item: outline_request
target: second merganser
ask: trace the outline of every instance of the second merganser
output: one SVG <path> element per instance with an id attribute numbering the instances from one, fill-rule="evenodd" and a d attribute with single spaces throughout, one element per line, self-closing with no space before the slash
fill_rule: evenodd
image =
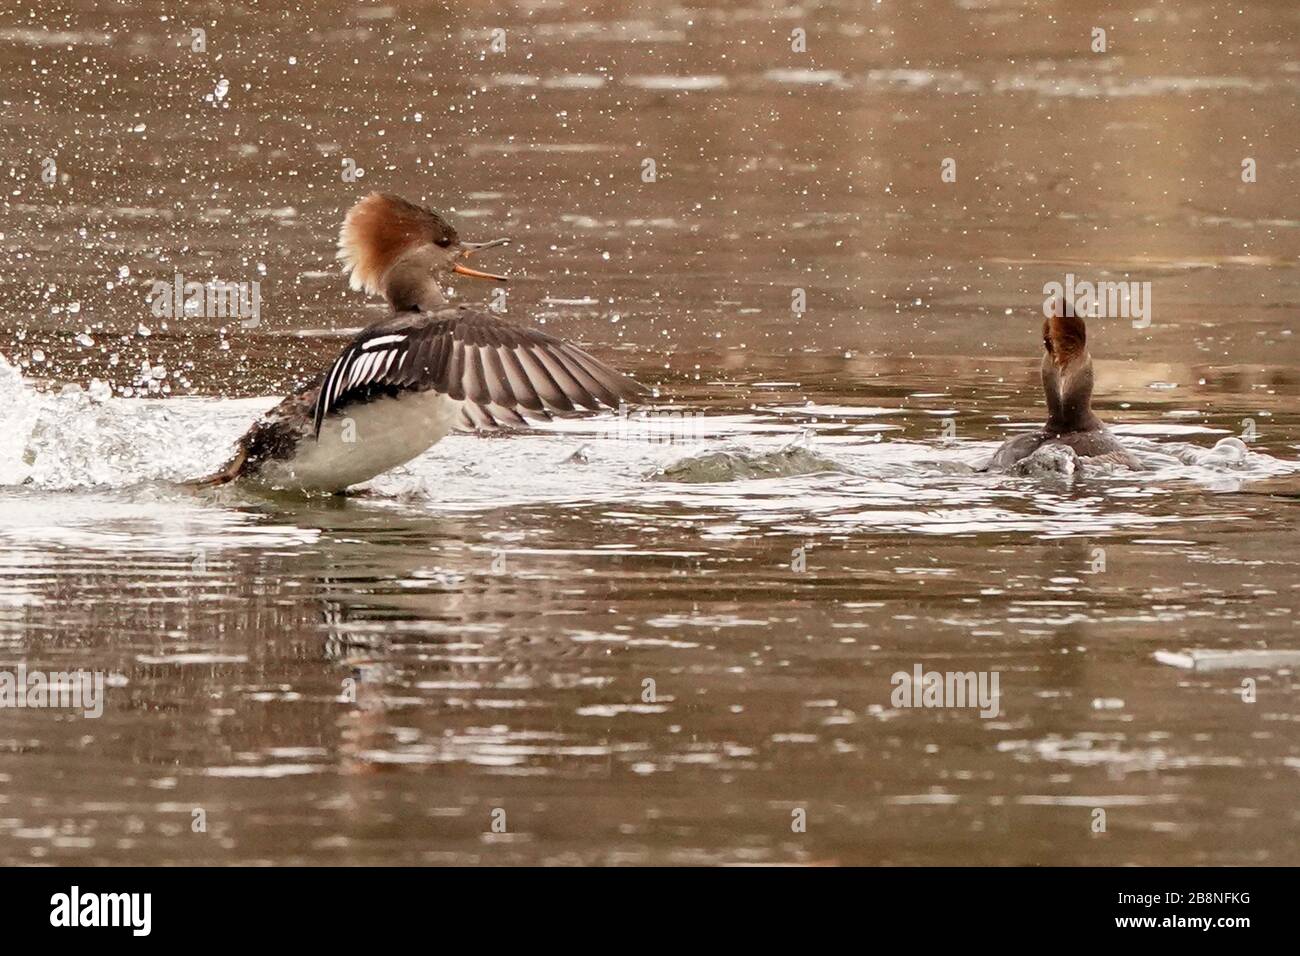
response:
<path id="1" fill-rule="evenodd" d="M 507 244 L 505 238 L 482 243 L 462 243 L 455 229 L 435 212 L 389 194 L 371 193 L 348 210 L 338 239 L 338 255 L 354 289 L 385 296 L 392 313 L 358 333 L 319 377 L 294 392 L 252 425 L 239 441 L 233 458 L 214 474 L 193 482 L 197 485 L 223 484 L 240 478 L 273 488 L 309 492 L 339 492 L 417 457 L 455 428 L 482 429 L 528 425 L 525 415 L 543 419 L 581 409 L 616 408 L 643 395 L 646 389 L 573 345 L 535 329 L 514 325 L 477 306 L 448 306 L 442 282 L 452 274 L 505 282 L 505 277 L 470 268 L 464 260 L 474 252 Z"/>
<path id="2" fill-rule="evenodd" d="M 984 470 L 1006 470 L 1047 444 L 1069 446 L 1080 458 L 1097 458 L 1137 470 L 1143 470 L 1142 464 L 1124 448 L 1090 408 L 1094 379 L 1091 357 L 1086 348 L 1086 326 L 1084 320 L 1076 315 L 1073 306 L 1058 298 L 1053 304 L 1052 315 L 1045 319 L 1043 327 L 1044 353 L 1041 364 L 1041 377 L 1049 416 L 1043 428 L 1008 439 L 999 448 Z"/>

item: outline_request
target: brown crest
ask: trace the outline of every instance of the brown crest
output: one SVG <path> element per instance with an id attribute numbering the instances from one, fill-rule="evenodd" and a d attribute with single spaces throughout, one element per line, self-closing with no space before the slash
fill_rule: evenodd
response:
<path id="1" fill-rule="evenodd" d="M 337 256 L 350 276 L 350 288 L 375 294 L 381 292 L 380 279 L 402 254 L 414 246 L 429 243 L 445 248 L 459 241 L 456 231 L 435 212 L 392 195 L 375 192 L 368 195 L 353 205 L 346 215 L 339 235 Z"/>
<path id="2" fill-rule="evenodd" d="M 1086 346 L 1086 326 L 1083 320 L 1076 315 L 1072 304 L 1058 298 L 1054 303 L 1052 316 L 1044 321 L 1043 330 L 1044 347 L 1058 368 L 1063 368 L 1085 352 Z"/>

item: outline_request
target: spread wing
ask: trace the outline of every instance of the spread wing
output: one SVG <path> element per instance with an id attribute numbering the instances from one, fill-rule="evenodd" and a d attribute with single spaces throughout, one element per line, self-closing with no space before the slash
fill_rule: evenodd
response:
<path id="1" fill-rule="evenodd" d="M 481 309 L 463 306 L 431 313 L 405 313 L 368 327 L 342 351 L 325 375 L 314 405 L 313 424 L 317 436 L 324 418 L 352 403 L 404 391 L 437 391 L 463 403 L 461 424 L 465 427 L 484 428 L 527 424 L 524 414 L 548 420 L 552 414 L 613 407 L 646 394 L 644 387 L 573 345 L 535 329 L 513 325 Z"/>

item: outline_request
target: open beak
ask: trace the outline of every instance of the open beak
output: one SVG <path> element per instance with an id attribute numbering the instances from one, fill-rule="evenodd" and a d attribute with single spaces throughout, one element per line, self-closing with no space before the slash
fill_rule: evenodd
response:
<path id="1" fill-rule="evenodd" d="M 462 243 L 463 251 L 458 260 L 452 265 L 452 271 L 456 274 L 503 283 L 508 282 L 507 277 L 474 269 L 464 264 L 462 260 L 469 258 L 475 252 L 499 247 L 510 244 L 509 238 L 500 238 L 480 243 Z"/>

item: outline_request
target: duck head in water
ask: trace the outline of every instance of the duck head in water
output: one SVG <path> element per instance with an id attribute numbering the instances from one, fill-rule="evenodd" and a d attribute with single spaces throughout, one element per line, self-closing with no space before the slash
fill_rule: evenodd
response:
<path id="1" fill-rule="evenodd" d="M 350 288 L 384 296 L 394 311 L 428 311 L 448 305 L 442 287 L 453 274 L 505 283 L 506 277 L 470 268 L 465 262 L 473 253 L 506 245 L 510 240 L 503 238 L 480 243 L 462 242 L 456 230 L 437 213 L 392 195 L 375 192 L 361 199 L 348 212 L 340 230 L 337 256 L 350 276 Z"/>
<path id="2" fill-rule="evenodd" d="M 1093 365 L 1086 346 L 1086 326 L 1082 318 L 1077 316 L 1072 305 L 1059 298 L 1053 302 L 1051 315 L 1045 319 L 1043 326 L 1044 353 L 1041 365 L 1041 376 L 1049 415 L 1045 430 L 1051 434 L 1101 430 L 1104 426 L 1091 409 L 1093 385 Z"/>

